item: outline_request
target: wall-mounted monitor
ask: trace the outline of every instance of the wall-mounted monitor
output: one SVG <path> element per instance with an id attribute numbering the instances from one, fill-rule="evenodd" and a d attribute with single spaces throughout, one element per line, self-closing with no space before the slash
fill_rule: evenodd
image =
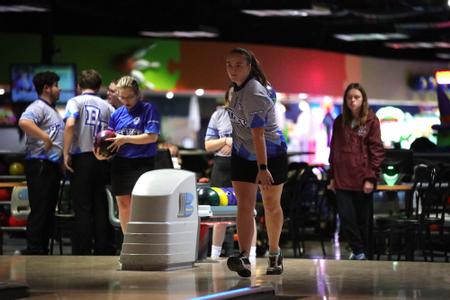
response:
<path id="1" fill-rule="evenodd" d="M 37 73 L 45 71 L 52 71 L 59 75 L 60 79 L 58 83 L 61 90 L 59 102 L 65 102 L 76 95 L 77 90 L 76 73 L 75 65 L 71 64 L 58 64 L 54 65 L 32 64 L 13 64 L 10 68 L 11 96 L 11 100 L 13 103 L 20 102 L 30 102 L 37 99 L 37 95 L 33 83 L 33 76 Z"/>

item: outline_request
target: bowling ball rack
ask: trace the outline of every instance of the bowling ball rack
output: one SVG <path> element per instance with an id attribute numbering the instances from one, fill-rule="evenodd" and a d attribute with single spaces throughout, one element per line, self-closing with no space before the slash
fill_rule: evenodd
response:
<path id="1" fill-rule="evenodd" d="M 198 205 L 198 214 L 201 220 L 201 224 L 211 224 L 211 225 L 220 223 L 231 224 L 235 224 L 237 215 L 237 206 L 218 206 L 202 205 Z"/>

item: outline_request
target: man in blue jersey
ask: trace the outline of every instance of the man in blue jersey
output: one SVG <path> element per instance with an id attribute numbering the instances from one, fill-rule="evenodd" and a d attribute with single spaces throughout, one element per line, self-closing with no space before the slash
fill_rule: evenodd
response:
<path id="1" fill-rule="evenodd" d="M 110 255 L 115 254 L 113 243 L 113 229 L 108 218 L 108 208 L 105 188 L 108 178 L 108 169 L 107 162 L 97 160 L 93 154 L 93 147 L 96 134 L 108 127 L 110 117 L 115 109 L 106 101 L 96 95 L 102 83 L 101 77 L 97 71 L 91 69 L 82 71 L 79 77 L 79 86 L 82 94 L 69 100 L 66 106 L 65 120 L 66 126 L 64 133 L 64 166 L 71 174 L 71 192 L 75 218 L 72 240 L 72 255 L 91 255 L 93 250 L 93 255 Z"/>
<path id="2" fill-rule="evenodd" d="M 27 135 L 26 146 L 25 169 L 30 207 L 31 211 L 28 217 L 27 228 L 27 248 L 21 251 L 21 254 L 30 255 L 47 255 L 49 240 L 53 226 L 54 215 L 61 178 L 61 170 L 64 124 L 62 118 L 55 109 L 55 103 L 59 100 L 60 90 L 58 86 L 59 76 L 49 71 L 36 74 L 32 80 L 38 95 L 38 99 L 28 106 L 19 120 L 19 126 Z"/>

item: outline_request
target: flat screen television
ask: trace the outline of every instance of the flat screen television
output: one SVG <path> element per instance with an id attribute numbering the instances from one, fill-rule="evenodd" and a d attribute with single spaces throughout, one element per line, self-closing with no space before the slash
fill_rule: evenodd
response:
<path id="1" fill-rule="evenodd" d="M 76 73 L 76 69 L 74 64 L 57 64 L 53 65 L 33 64 L 13 64 L 10 68 L 11 96 L 11 100 L 13 103 L 22 102 L 30 102 L 37 99 L 37 95 L 33 83 L 33 78 L 36 73 L 47 71 L 52 71 L 59 75 L 60 79 L 58 83 L 61 90 L 59 103 L 63 103 L 76 95 L 77 90 Z"/>

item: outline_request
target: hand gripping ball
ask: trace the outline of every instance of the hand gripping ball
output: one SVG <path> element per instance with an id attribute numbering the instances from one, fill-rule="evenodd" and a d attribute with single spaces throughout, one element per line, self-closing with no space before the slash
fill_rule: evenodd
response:
<path id="1" fill-rule="evenodd" d="M 106 139 L 113 138 L 116 136 L 115 132 L 110 130 L 103 130 L 98 133 L 95 138 L 94 147 L 99 150 L 100 154 L 104 156 L 111 156 L 116 153 L 108 149 L 108 148 L 113 142 L 114 141 L 109 141 Z"/>

